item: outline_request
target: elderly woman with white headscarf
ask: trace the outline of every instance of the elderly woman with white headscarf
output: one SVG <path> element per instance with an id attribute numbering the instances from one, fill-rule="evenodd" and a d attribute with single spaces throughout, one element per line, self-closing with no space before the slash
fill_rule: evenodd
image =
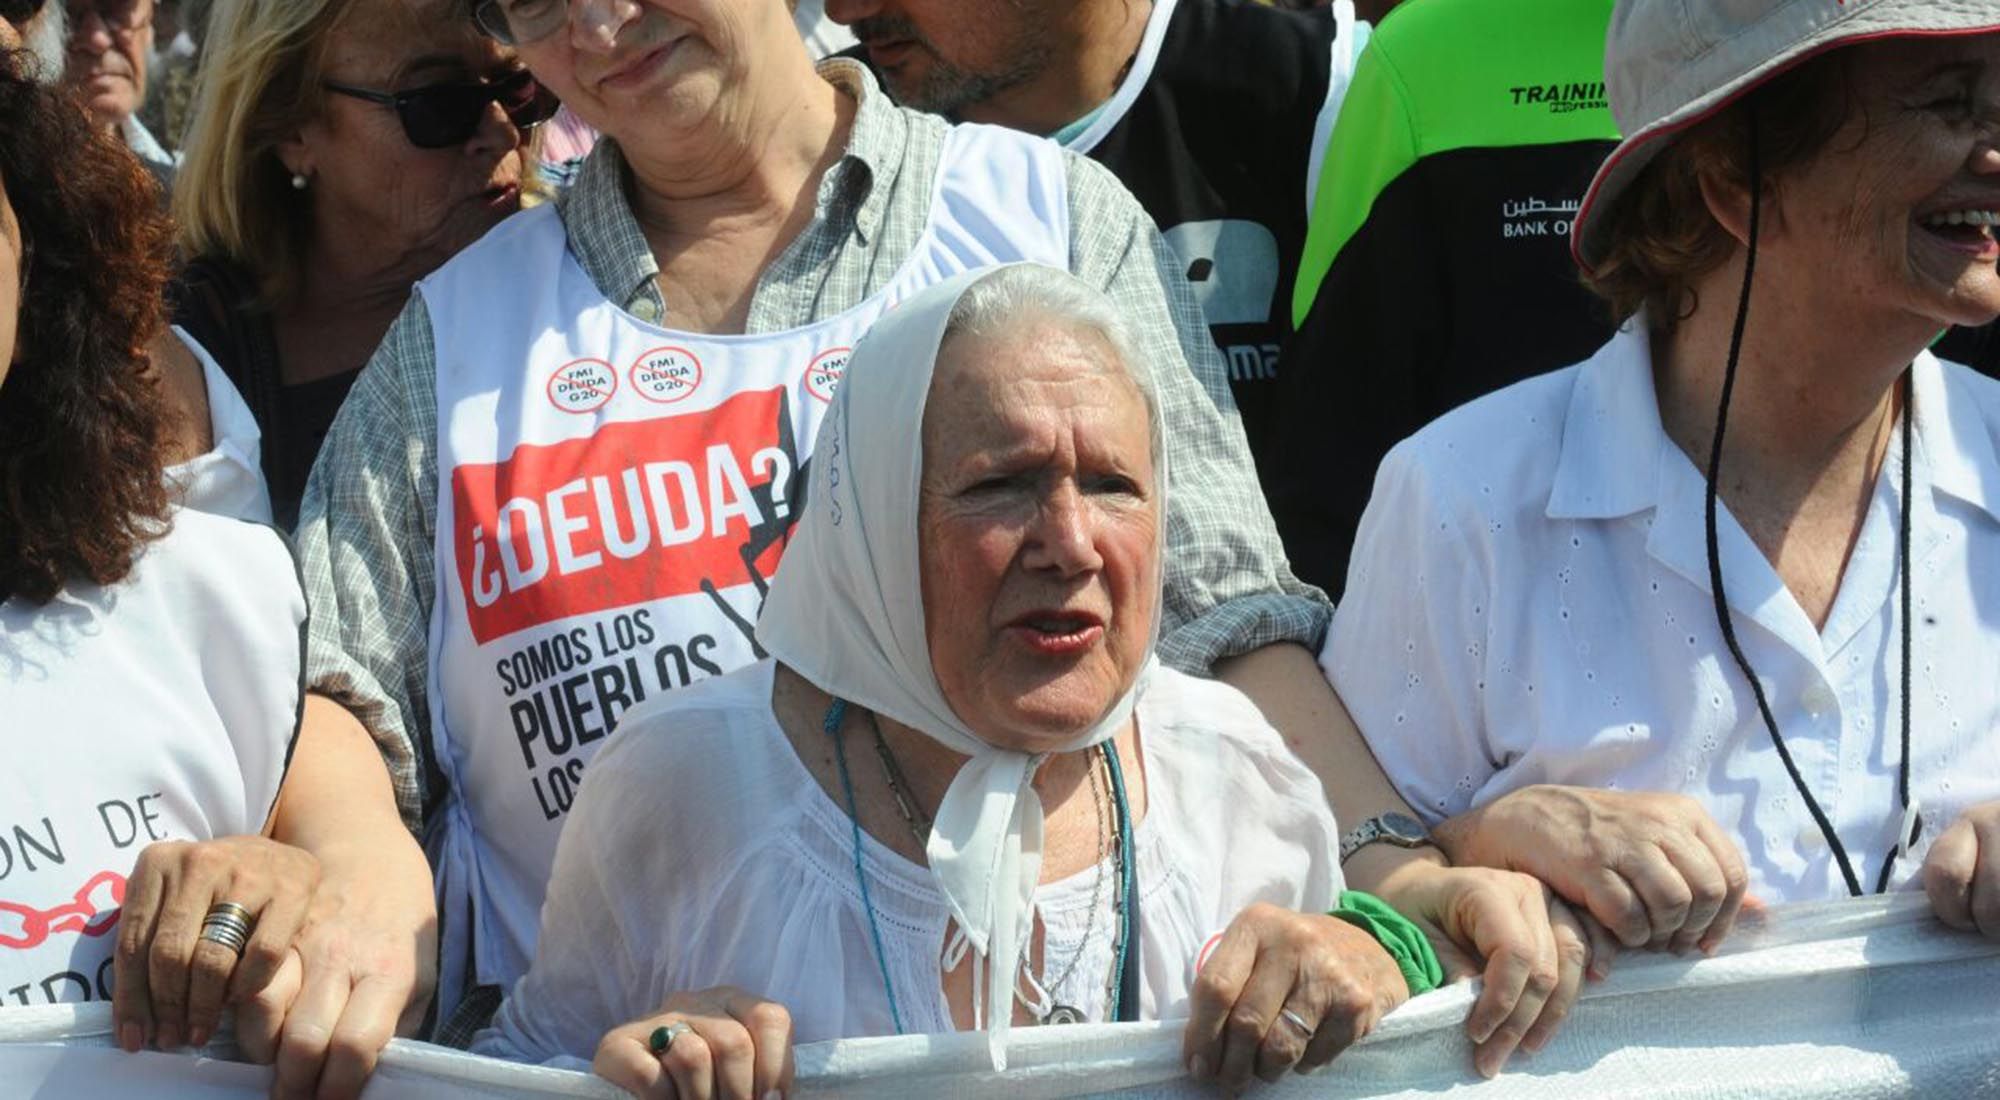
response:
<path id="1" fill-rule="evenodd" d="M 766 658 L 754 626 L 799 521 L 796 489 L 851 351 L 885 311 L 959 272 L 1024 260 L 1066 269 L 1105 294 L 1131 323 L 1137 358 L 1155 386 L 1178 484 L 1165 521 L 1159 659 L 1192 675 L 1213 675 L 1247 692 L 1352 817 L 1345 873 L 1401 905 L 1426 892 L 1438 852 L 1416 831 L 1381 828 L 1404 809 L 1311 662 L 1332 609 L 1291 575 L 1257 483 L 1219 354 L 1177 257 L 1140 204 L 1100 167 L 1044 139 L 997 127 L 961 126 L 893 104 L 865 68 L 846 58 L 813 65 L 781 0 L 478 0 L 469 13 L 602 138 L 558 201 L 520 213 L 425 278 L 350 393 L 316 461 L 301 507 L 297 540 L 314 612 L 306 673 L 311 694 L 333 704 L 307 717 L 373 734 L 394 776 L 394 806 L 423 830 L 437 880 L 439 1038 L 455 1045 L 476 1030 L 530 963 L 559 835 L 588 767 L 630 708 Z M 1491 1004 L 1496 1060 L 1536 1021 L 1557 1018 L 1578 973 L 1580 933 L 1544 911 L 1496 956 L 1520 962 Z M 1522 894 L 1502 890 L 1486 899 L 1492 925 L 1516 922 Z"/>
<path id="2" fill-rule="evenodd" d="M 1184 1053 L 1192 1073 L 1231 1085 L 1326 1062 L 1394 1006 L 1442 978 L 1422 930 L 1373 898 L 1342 890 L 1335 823 L 1319 784 L 1242 694 L 1155 662 L 1167 479 L 1159 419 L 1120 322 L 1103 296 L 1055 269 L 1021 264 L 948 280 L 890 313 L 859 347 L 820 436 L 805 517 L 759 628 L 774 658 L 634 709 L 594 769 L 561 838 L 535 960 L 478 1048 L 514 1060 L 581 1062 L 635 1093 L 759 1098 L 788 1085 L 792 1041 L 983 1028 L 1000 1064 L 1010 1024 L 1189 1017 Z M 1449 871 L 1436 911 L 1457 909 L 1491 872 Z"/>

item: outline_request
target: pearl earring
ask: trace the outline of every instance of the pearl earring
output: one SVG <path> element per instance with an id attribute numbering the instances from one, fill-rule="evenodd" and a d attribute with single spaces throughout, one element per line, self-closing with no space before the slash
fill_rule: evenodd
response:
<path id="1" fill-rule="evenodd" d="M 309 178 L 303 174 L 295 173 L 291 176 L 291 185 L 294 190 L 301 191 L 306 190 L 309 184 Z"/>

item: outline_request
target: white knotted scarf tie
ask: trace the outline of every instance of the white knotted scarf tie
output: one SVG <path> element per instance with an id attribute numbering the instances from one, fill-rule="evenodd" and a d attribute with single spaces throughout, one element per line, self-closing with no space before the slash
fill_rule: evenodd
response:
<path id="1" fill-rule="evenodd" d="M 1031 936 L 1043 843 L 1043 806 L 1031 783 L 1043 757 L 992 746 L 967 729 L 943 695 L 930 662 L 919 580 L 918 518 L 923 414 L 947 321 L 960 296 L 997 267 L 955 276 L 894 308 L 858 345 L 816 441 L 806 508 L 759 620 L 758 638 L 767 651 L 821 689 L 901 723 L 970 758 L 952 780 L 937 810 L 927 848 L 928 865 L 970 949 L 983 959 L 983 1015 L 995 1069 L 1004 1069 L 1016 974 Z M 1153 666 L 1151 657 L 1132 688 L 1095 724 L 1055 751 L 1074 752 L 1110 739 L 1127 722 Z"/>

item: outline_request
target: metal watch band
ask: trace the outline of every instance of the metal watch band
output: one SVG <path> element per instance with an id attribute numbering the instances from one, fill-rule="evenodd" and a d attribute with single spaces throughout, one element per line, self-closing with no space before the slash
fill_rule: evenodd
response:
<path id="1" fill-rule="evenodd" d="M 1408 849 L 1424 846 L 1437 846 L 1422 823 L 1404 814 L 1392 812 L 1373 816 L 1342 836 L 1339 846 L 1339 861 L 1344 864 L 1353 854 L 1370 844 L 1380 841 Z M 1405 823 L 1400 829 L 1387 826 L 1385 822 L 1392 816 Z"/>

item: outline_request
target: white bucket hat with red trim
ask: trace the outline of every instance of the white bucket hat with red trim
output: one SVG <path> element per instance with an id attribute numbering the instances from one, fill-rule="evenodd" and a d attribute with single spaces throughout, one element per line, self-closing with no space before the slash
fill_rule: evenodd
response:
<path id="1" fill-rule="evenodd" d="M 1594 178 L 1572 230 L 1572 254 L 1585 272 L 1592 271 L 1609 250 L 1609 214 L 1644 167 L 1681 132 L 1713 115 L 1766 80 L 1811 57 L 1840 46 L 1885 38 L 2000 34 L 2000 0 L 1618 0 L 1608 32 L 1605 71 L 1611 109 L 1625 139 L 1613 150 Z"/>

